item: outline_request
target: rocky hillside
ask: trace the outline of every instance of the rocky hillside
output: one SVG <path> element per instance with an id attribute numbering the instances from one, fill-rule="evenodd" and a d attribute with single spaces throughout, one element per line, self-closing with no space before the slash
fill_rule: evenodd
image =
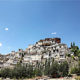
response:
<path id="1" fill-rule="evenodd" d="M 31 64 L 35 65 L 38 63 L 36 62 L 43 63 L 44 64 L 47 59 L 51 59 L 50 60 L 54 59 L 54 60 L 59 62 L 60 63 L 66 60 L 66 54 L 69 53 L 69 50 L 66 44 L 61 43 L 61 39 L 59 38 L 46 38 L 37 42 L 33 45 L 29 45 L 27 49 L 25 50 L 19 49 L 17 52 L 13 51 L 10 53 L 6 55 L 0 55 L 0 66 L 1 68 L 5 67 L 9 67 L 13 68 L 16 64 L 20 62 L 24 64 Z"/>

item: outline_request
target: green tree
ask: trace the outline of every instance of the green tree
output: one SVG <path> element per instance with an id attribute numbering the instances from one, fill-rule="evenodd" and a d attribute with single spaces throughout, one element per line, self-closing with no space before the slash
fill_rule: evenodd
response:
<path id="1" fill-rule="evenodd" d="M 5 69 L 1 69 L 0 72 L 0 76 L 6 78 L 11 76 L 10 72 L 11 74 L 11 69 L 7 68 L 3 68 Z"/>
<path id="2" fill-rule="evenodd" d="M 61 63 L 59 67 L 59 73 L 62 73 L 59 75 L 63 76 L 63 77 L 68 75 L 69 67 L 68 63 L 66 61 L 62 63 Z"/>
<path id="3" fill-rule="evenodd" d="M 56 62 L 52 63 L 52 64 L 49 71 L 51 76 L 54 77 L 59 77 L 59 64 Z"/>
<path id="4" fill-rule="evenodd" d="M 72 48 L 71 51 L 74 52 L 74 56 L 78 56 L 79 52 L 79 48 L 80 47 L 76 46 Z"/>
<path id="5" fill-rule="evenodd" d="M 73 48 L 75 46 L 75 42 L 73 42 Z"/>
<path id="6" fill-rule="evenodd" d="M 42 76 L 42 71 L 40 69 L 36 68 L 35 68 L 34 72 L 35 76 Z"/>
<path id="7" fill-rule="evenodd" d="M 71 49 L 73 46 L 72 41 L 71 43 Z"/>
<path id="8" fill-rule="evenodd" d="M 50 75 L 50 59 L 46 60 L 45 64 L 45 68 L 44 73 L 46 75 Z"/>

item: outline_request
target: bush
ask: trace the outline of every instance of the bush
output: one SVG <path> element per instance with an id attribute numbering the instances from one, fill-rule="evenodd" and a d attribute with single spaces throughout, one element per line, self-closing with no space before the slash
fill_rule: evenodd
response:
<path id="1" fill-rule="evenodd" d="M 78 68 L 75 67 L 71 69 L 71 74 L 78 74 Z"/>
<path id="2" fill-rule="evenodd" d="M 44 66 L 42 66 L 42 65 L 38 63 L 36 66 L 37 67 L 34 67 L 31 65 L 22 66 L 21 64 L 17 64 L 15 68 L 13 69 L 5 68 L 0 70 L 0 77 L 7 78 L 18 78 L 16 79 L 23 78 L 31 78 L 35 76 L 42 76 L 43 74 L 48 76 L 55 77 L 61 77 L 59 76 L 63 77 L 61 76 L 67 76 L 68 74 L 68 63 L 66 62 L 62 62 L 64 63 L 58 64 L 58 63 L 53 61 L 51 65 L 50 62 L 50 60 L 46 61 L 46 62 Z"/>
<path id="3" fill-rule="evenodd" d="M 68 76 L 69 67 L 67 62 L 66 61 L 62 63 L 59 65 L 59 73 L 61 73 L 61 76 L 66 77 L 64 76 Z"/>
<path id="4" fill-rule="evenodd" d="M 27 67 L 19 65 L 17 66 L 13 69 L 5 68 L 0 70 L 0 77 L 7 78 L 18 78 L 16 79 L 23 78 L 27 78 L 25 77 L 29 78 L 33 77 L 34 73 L 33 75 L 33 68 L 31 66 Z"/>
<path id="5" fill-rule="evenodd" d="M 74 79 L 79 80 L 80 80 L 80 76 L 78 76 Z"/>

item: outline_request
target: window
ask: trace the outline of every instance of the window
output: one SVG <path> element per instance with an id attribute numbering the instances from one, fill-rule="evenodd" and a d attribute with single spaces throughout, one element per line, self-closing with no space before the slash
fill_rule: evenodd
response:
<path id="1" fill-rule="evenodd" d="M 60 58 L 64 58 L 64 55 L 60 55 Z"/>

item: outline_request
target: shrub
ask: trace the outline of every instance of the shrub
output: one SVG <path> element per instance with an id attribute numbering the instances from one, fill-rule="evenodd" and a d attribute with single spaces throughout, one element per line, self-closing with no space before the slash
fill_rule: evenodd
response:
<path id="1" fill-rule="evenodd" d="M 74 79 L 79 80 L 80 80 L 80 76 L 78 76 Z"/>

